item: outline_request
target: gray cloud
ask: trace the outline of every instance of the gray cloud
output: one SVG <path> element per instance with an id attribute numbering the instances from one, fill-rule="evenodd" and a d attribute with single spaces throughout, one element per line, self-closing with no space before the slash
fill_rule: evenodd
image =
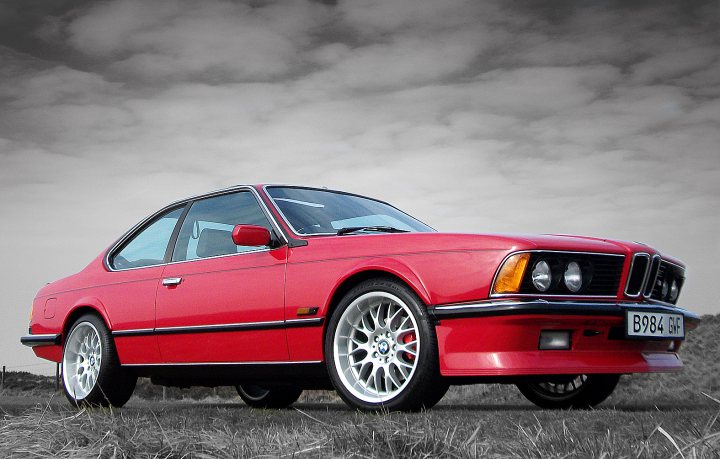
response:
<path id="1" fill-rule="evenodd" d="M 714 260 L 720 257 L 718 201 L 720 194 L 720 14 L 712 1 L 692 3 L 554 2 L 551 7 L 534 3 L 410 0 L 352 0 L 330 4 L 306 1 L 171 1 L 35 2 L 5 1 L 0 9 L 0 205 L 3 216 L 0 251 L 11 261 L 2 270 L 6 317 L 0 336 L 1 357 L 11 365 L 37 362 L 17 344 L 33 293 L 45 282 L 78 270 L 134 222 L 172 199 L 237 183 L 269 181 L 324 185 L 385 198 L 443 230 L 578 233 L 648 242 L 688 262 L 689 278 L 682 302 L 698 312 L 719 312 L 711 286 L 720 273 Z"/>

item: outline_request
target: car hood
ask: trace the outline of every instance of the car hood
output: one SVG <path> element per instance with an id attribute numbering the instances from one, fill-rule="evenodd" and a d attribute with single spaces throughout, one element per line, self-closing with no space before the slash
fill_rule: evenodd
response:
<path id="1" fill-rule="evenodd" d="M 304 259 L 320 259 L 371 256 L 383 256 L 395 254 L 460 251 L 495 251 L 507 253 L 526 250 L 553 250 L 620 254 L 627 255 L 637 251 L 656 253 L 649 247 L 641 244 L 589 237 L 562 235 L 498 234 L 478 234 L 438 233 L 394 233 L 368 234 L 358 233 L 341 236 L 308 237 L 308 250 L 298 249 L 294 256 Z"/>

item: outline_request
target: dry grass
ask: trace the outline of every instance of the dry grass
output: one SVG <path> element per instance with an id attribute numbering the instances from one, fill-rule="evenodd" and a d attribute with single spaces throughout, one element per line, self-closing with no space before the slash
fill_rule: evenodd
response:
<path id="1" fill-rule="evenodd" d="M 706 404 L 692 408 L 682 407 L 665 410 L 631 407 L 589 411 L 559 412 L 533 410 L 527 405 L 500 405 L 490 408 L 445 406 L 429 412 L 414 414 L 367 414 L 354 412 L 338 404 L 301 404 L 290 410 L 253 410 L 238 404 L 213 405 L 190 403 L 158 404 L 136 403 L 122 410 L 93 409 L 76 412 L 55 404 L 41 406 L 18 415 L 5 415 L 0 422 L 0 457 L 136 457 L 140 458 L 269 457 L 301 456 L 322 457 L 528 457 L 674 457 L 695 458 L 720 457 L 720 403 L 709 400 Z"/>

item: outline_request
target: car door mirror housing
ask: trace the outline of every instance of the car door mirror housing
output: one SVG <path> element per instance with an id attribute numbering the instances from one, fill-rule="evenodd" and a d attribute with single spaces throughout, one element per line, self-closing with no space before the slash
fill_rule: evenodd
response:
<path id="1" fill-rule="evenodd" d="M 271 235 L 268 229 L 264 227 L 255 225 L 244 225 L 240 224 L 235 226 L 232 233 L 232 238 L 234 243 L 239 246 L 270 246 Z"/>

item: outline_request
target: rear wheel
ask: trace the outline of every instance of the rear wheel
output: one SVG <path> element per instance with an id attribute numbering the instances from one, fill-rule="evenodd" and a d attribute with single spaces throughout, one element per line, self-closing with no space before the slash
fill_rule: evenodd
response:
<path id="1" fill-rule="evenodd" d="M 265 387 L 253 384 L 243 384 L 235 386 L 239 395 L 247 405 L 256 408 L 285 408 L 296 402 L 302 393 L 302 389 L 292 386 Z"/>
<path id="2" fill-rule="evenodd" d="M 109 331 L 103 321 L 95 315 L 87 314 L 78 319 L 72 326 L 64 344 L 62 361 L 63 385 L 65 395 L 72 404 L 77 405 L 123 406 L 130 398 L 135 388 L 137 377 L 120 366 L 115 346 Z"/>
<path id="3" fill-rule="evenodd" d="M 567 375 L 569 376 L 555 378 L 551 380 L 539 382 L 523 383 L 517 385 L 522 394 L 529 400 L 540 407 L 551 409 L 566 409 L 573 408 L 580 409 L 593 407 L 601 403 L 611 395 L 619 381 L 621 375 Z"/>
<path id="4" fill-rule="evenodd" d="M 414 411 L 433 406 L 444 394 L 448 387 L 439 377 L 438 351 L 435 331 L 424 306 L 416 295 L 404 285 L 394 280 L 378 278 L 368 280 L 359 284 L 347 293 L 340 302 L 329 323 L 325 343 L 325 355 L 331 380 L 342 399 L 351 406 L 362 409 L 373 410 L 381 409 Z"/>

